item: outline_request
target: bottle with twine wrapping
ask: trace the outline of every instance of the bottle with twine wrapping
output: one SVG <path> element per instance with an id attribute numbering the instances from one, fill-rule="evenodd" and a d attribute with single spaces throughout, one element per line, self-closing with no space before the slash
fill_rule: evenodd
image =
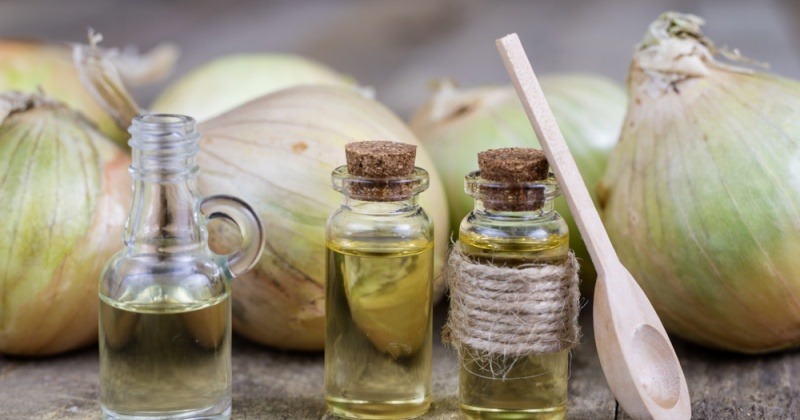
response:
<path id="1" fill-rule="evenodd" d="M 325 398 L 329 410 L 339 417 L 385 419 L 416 417 L 426 412 L 430 404 L 432 341 L 433 241 L 433 222 L 418 204 L 418 195 L 428 187 L 428 172 L 414 166 L 416 146 L 383 141 L 349 143 L 345 150 L 348 164 L 335 169 L 332 175 L 333 188 L 342 193 L 342 205 L 329 218 L 327 228 L 325 379 Z"/>
<path id="2" fill-rule="evenodd" d="M 505 148 L 478 153 L 479 169 L 466 176 L 466 192 L 475 198 L 475 208 L 461 223 L 459 235 L 448 260 L 447 274 L 450 291 L 450 311 L 444 335 L 445 341 L 456 348 L 460 356 L 459 395 L 462 412 L 469 418 L 496 419 L 516 418 L 559 419 L 566 416 L 569 351 L 580 340 L 577 319 L 579 309 L 578 264 L 568 245 L 568 228 L 561 216 L 553 210 L 553 199 L 559 195 L 556 182 L 550 175 L 546 158 L 540 150 L 523 148 Z"/>

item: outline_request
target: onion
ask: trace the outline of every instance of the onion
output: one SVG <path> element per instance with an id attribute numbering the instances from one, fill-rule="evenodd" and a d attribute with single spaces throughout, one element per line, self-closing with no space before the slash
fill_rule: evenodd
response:
<path id="1" fill-rule="evenodd" d="M 700 31 L 703 21 L 696 16 L 667 13 L 654 22 L 634 55 L 628 82 L 629 108 L 619 144 L 611 156 L 600 190 L 604 221 L 620 258 L 644 289 L 668 330 L 690 340 L 713 347 L 749 353 L 761 353 L 800 345 L 800 122 L 800 82 L 721 63 L 713 57 L 719 51 Z"/>
<path id="2" fill-rule="evenodd" d="M 419 144 L 415 136 L 401 120 L 381 104 L 349 89 L 321 86 L 297 86 L 263 96 L 200 124 L 197 129 L 201 134 L 198 185 L 203 194 L 231 194 L 242 198 L 257 210 L 266 228 L 267 242 L 259 264 L 235 281 L 233 288 L 233 328 L 238 333 L 260 343 L 286 349 L 319 350 L 324 347 L 325 226 L 329 215 L 340 205 L 341 196 L 330 187 L 330 176 L 334 168 L 345 163 L 344 145 L 351 141 L 377 139 Z M 77 49 L 75 56 L 92 92 L 121 121 L 130 120 L 138 109 L 126 93 L 110 62 L 92 46 Z M 431 216 L 435 227 L 435 274 L 441 271 L 448 244 L 447 204 L 442 182 L 435 170 L 432 160 L 422 148 L 417 148 L 417 165 L 429 170 L 430 188 L 421 195 L 421 204 Z M 211 247 L 217 250 L 234 248 L 240 241 L 226 224 L 210 226 Z M 433 297 L 442 297 L 445 285 L 443 276 L 436 276 Z"/>
<path id="3" fill-rule="evenodd" d="M 410 125 L 431 155 L 444 182 L 450 207 L 450 227 L 456 231 L 462 219 L 473 209 L 474 200 L 464 193 L 464 176 L 477 168 L 477 153 L 491 148 L 512 147 L 541 147 L 512 86 L 491 86 L 462 90 L 455 89 L 450 83 L 441 84 L 434 96 L 415 113 Z M 596 76 L 582 75 L 543 76 L 541 83 L 544 91 L 579 167 L 580 172 L 591 191 L 603 173 L 607 158 L 616 142 L 624 115 L 626 100 L 623 90 L 611 81 Z M 556 209 L 568 222 L 571 235 L 570 246 L 582 260 L 581 275 L 584 289 L 588 292 L 596 277 L 591 261 L 564 199 L 560 197 L 556 202 Z"/>
<path id="4" fill-rule="evenodd" d="M 353 140 L 384 139 L 414 144 L 420 143 L 400 119 L 377 102 L 345 89 L 319 86 L 307 86 L 287 89 L 263 97 L 199 125 L 202 138 L 198 162 L 202 170 L 197 181 L 204 194 L 227 193 L 241 197 L 257 209 L 266 227 L 267 244 L 259 266 L 237 279 L 233 289 L 234 331 L 262 344 L 291 349 L 314 350 L 323 349 L 324 327 L 325 228 L 327 218 L 339 205 L 341 198 L 330 186 L 330 174 L 335 167 L 345 163 L 344 145 Z M 421 204 L 434 220 L 436 247 L 435 272 L 440 273 L 448 245 L 447 224 L 447 206 L 443 184 L 436 172 L 432 160 L 422 148 L 417 149 L 417 165 L 430 170 L 430 188 L 421 195 Z M 435 279 L 434 296 L 441 297 L 445 287 L 443 275 Z"/>
<path id="5" fill-rule="evenodd" d="M 97 336 L 97 288 L 99 275 L 104 263 L 119 248 L 125 218 L 130 208 L 129 158 L 109 140 L 97 132 L 90 123 L 62 104 L 39 96 L 9 93 L 0 95 L 0 212 L 4 217 L 0 230 L 0 353 L 19 355 L 47 355 L 69 350 L 94 342 Z"/>
<path id="6" fill-rule="evenodd" d="M 299 56 L 283 54 L 242 54 L 222 57 L 196 68 L 166 89 L 150 107 L 152 111 L 190 115 L 201 122 L 261 96 L 286 88 L 299 85 L 323 85 L 345 87 L 354 87 L 354 82 L 321 64 Z"/>
<path id="7" fill-rule="evenodd" d="M 79 111 L 95 124 L 102 133 L 124 145 L 128 137 L 127 132 L 117 127 L 111 117 L 93 98 L 82 85 L 72 59 L 72 46 L 66 43 L 52 43 L 5 40 L 0 40 L 0 92 L 12 90 L 34 93 L 42 90 L 50 97 L 62 101 L 72 108 Z M 114 50 L 106 51 L 123 69 L 132 70 L 122 73 L 127 83 L 142 84 L 154 82 L 164 77 L 171 69 L 177 53 L 172 46 L 161 45 L 145 56 L 140 56 L 131 50 L 121 54 Z"/>

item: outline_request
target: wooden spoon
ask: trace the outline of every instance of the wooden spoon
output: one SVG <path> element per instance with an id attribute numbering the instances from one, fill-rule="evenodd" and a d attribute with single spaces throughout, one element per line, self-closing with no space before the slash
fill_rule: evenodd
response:
<path id="1" fill-rule="evenodd" d="M 648 299 L 631 275 L 620 262 L 562 134 L 559 129 L 517 35 L 512 34 L 497 40 L 497 46 L 509 74 L 562 190 L 598 273 L 594 298 L 594 324 L 596 344 L 601 364 L 609 386 L 622 408 L 633 418 L 675 419 L 690 419 L 691 405 L 685 378 L 678 359 L 663 326 Z"/>

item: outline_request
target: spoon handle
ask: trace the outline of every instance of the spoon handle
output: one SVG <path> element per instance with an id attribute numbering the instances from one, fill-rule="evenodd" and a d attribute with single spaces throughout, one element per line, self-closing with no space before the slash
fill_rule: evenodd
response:
<path id="1" fill-rule="evenodd" d="M 592 260 L 599 273 L 607 273 L 611 263 L 618 263 L 618 258 L 589 193 L 548 104 L 517 34 L 513 33 L 497 40 L 496 44 L 508 73 L 516 89 L 548 160 L 564 193 L 566 200 L 589 252 Z"/>

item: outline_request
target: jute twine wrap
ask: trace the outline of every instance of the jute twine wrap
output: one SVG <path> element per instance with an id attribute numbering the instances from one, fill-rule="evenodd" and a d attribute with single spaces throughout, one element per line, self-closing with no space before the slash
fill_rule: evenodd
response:
<path id="1" fill-rule="evenodd" d="M 456 243 L 448 258 L 447 279 L 450 291 L 450 310 L 443 340 L 459 350 L 464 344 L 489 357 L 500 355 L 508 357 L 552 353 L 571 348 L 578 344 L 580 336 L 578 320 L 580 298 L 577 260 L 572 252 L 563 265 L 529 264 L 511 268 L 473 262 L 466 257 L 460 249 L 460 244 Z"/>

